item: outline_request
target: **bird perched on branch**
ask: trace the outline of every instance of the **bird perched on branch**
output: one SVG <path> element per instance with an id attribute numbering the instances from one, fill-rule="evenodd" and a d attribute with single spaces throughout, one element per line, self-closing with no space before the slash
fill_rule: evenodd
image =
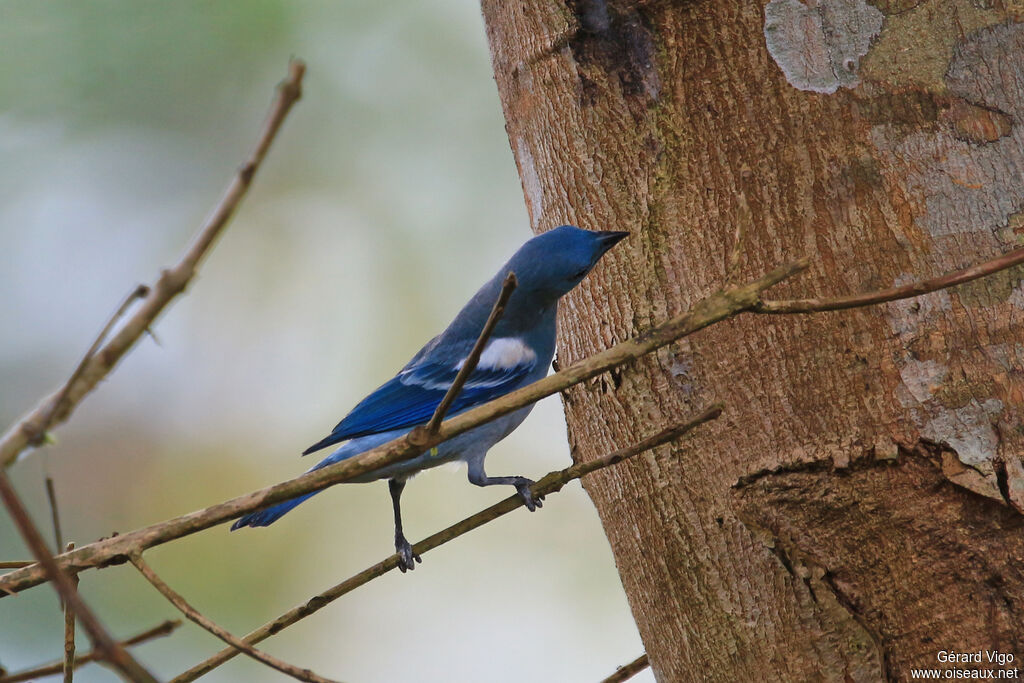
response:
<path id="1" fill-rule="evenodd" d="M 455 415 L 545 377 L 555 350 L 557 301 L 582 281 L 603 255 L 629 233 L 587 231 L 571 226 L 562 226 L 527 241 L 499 271 L 467 303 L 444 332 L 427 343 L 398 374 L 359 403 L 327 436 L 304 451 L 303 455 L 337 444 L 342 444 L 312 470 L 345 460 L 399 437 L 430 420 L 480 336 L 510 272 L 515 274 L 517 285 L 484 348 L 475 367 L 449 410 Z M 479 486 L 502 484 L 513 485 L 530 511 L 542 504 L 530 494 L 531 480 L 520 476 L 487 476 L 483 463 L 488 450 L 520 425 L 532 408 L 532 404 L 445 441 L 418 456 L 375 470 L 351 480 L 361 482 L 388 479 L 395 520 L 395 545 L 401 571 L 412 569 L 419 560 L 402 531 L 400 497 L 407 480 L 423 469 L 460 459 L 468 464 L 468 481 Z M 247 515 L 235 522 L 231 529 L 267 526 L 315 493 L 310 493 Z"/>

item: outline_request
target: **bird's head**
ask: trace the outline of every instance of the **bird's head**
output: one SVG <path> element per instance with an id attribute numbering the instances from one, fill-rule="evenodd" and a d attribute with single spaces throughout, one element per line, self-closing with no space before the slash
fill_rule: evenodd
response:
<path id="1" fill-rule="evenodd" d="M 556 300 L 579 284 L 609 249 L 627 236 L 629 232 L 599 231 L 590 231 L 567 225 L 563 225 L 533 238 L 527 242 L 517 251 L 508 264 L 508 270 L 515 272 L 518 282 L 518 290 L 532 293 Z"/>

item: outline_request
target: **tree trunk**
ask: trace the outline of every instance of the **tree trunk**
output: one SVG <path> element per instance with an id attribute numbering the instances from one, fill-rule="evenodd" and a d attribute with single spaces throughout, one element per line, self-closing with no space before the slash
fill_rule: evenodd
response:
<path id="1" fill-rule="evenodd" d="M 584 485 L 598 509 L 637 623 L 659 681 L 909 680 L 911 667 L 940 667 L 938 652 L 992 650 L 1024 657 L 1024 420 L 1024 273 L 1019 268 L 959 288 L 876 308 L 780 318 L 745 315 L 567 392 L 564 398 L 573 455 L 586 461 L 723 400 L 726 414 L 691 438 L 590 478 Z M 1020 0 L 773 0 L 769 2 L 483 1 L 483 10 L 507 126 L 535 232 L 563 223 L 633 232 L 561 308 L 559 360 L 565 366 L 681 311 L 722 284 L 736 225 L 747 225 L 740 278 L 754 277 L 790 258 L 811 257 L 812 271 L 778 288 L 778 297 L 827 296 L 879 289 L 983 261 L 1024 242 L 1024 27 Z"/>

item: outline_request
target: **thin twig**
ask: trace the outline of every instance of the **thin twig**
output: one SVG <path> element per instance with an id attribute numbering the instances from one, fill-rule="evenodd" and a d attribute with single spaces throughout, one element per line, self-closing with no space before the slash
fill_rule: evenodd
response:
<path id="1" fill-rule="evenodd" d="M 440 402 L 428 423 L 422 427 L 418 427 L 409 434 L 410 441 L 427 443 L 429 437 L 436 434 L 443 419 L 458 396 L 469 377 L 476 368 L 485 347 L 501 317 L 510 298 L 518 283 L 514 272 L 508 272 L 498 297 L 470 353 L 459 370 L 453 382 Z"/>
<path id="2" fill-rule="evenodd" d="M 54 483 L 51 476 L 48 473 L 45 478 L 45 487 L 50 508 L 54 535 L 55 548 L 59 549 L 64 547 L 58 506 Z M 73 544 L 69 544 L 71 547 L 67 549 L 73 549 Z"/>
<path id="3" fill-rule="evenodd" d="M 785 314 L 833 311 L 867 306 L 914 297 L 966 283 L 1024 263 L 1024 248 L 1019 248 L 1005 254 L 980 264 L 934 278 L 870 293 L 830 299 L 820 299 L 814 298 L 779 301 L 762 301 L 753 309 L 755 313 L 770 314 Z"/>
<path id="4" fill-rule="evenodd" d="M 162 580 L 138 553 L 130 555 L 130 561 L 151 584 L 188 619 L 222 640 L 233 648 L 270 667 L 293 678 L 310 683 L 336 683 L 309 670 L 291 665 L 255 648 L 232 634 L 204 616 L 187 602 L 183 597 Z"/>
<path id="5" fill-rule="evenodd" d="M 596 471 L 621 462 L 657 446 L 671 442 L 700 425 L 717 418 L 723 409 L 716 404 L 691 421 L 669 428 L 647 438 L 634 445 L 585 463 L 577 463 L 565 469 L 549 473 L 530 488 L 533 497 L 546 496 L 558 492 L 569 482 Z M 243 639 L 250 644 L 258 643 L 316 612 L 335 600 L 376 578 L 398 567 L 398 555 L 395 554 L 323 592 L 258 628 Z M 515 494 L 413 545 L 413 552 L 421 555 L 523 506 L 523 499 Z M 226 648 L 174 678 L 170 683 L 186 683 L 206 674 L 238 654 L 233 648 Z"/>
<path id="6" fill-rule="evenodd" d="M 149 287 L 143 284 L 138 284 L 133 290 L 122 302 L 106 323 L 78 364 L 70 377 L 61 388 L 47 409 L 45 416 L 36 428 L 36 435 L 29 440 L 29 445 L 38 446 L 44 443 L 48 430 L 56 415 L 62 410 L 70 388 L 77 383 L 88 365 L 119 320 L 124 316 L 135 301 L 145 298 L 149 293 Z"/>
<path id="7" fill-rule="evenodd" d="M 45 488 L 50 509 L 54 536 L 54 546 L 55 550 L 54 554 L 60 554 L 62 549 L 66 551 L 74 548 L 73 544 L 69 544 L 69 547 L 65 548 L 63 543 L 59 512 L 54 482 L 48 471 L 48 467 L 45 467 L 46 472 L 45 477 Z M 58 595 L 59 606 L 67 618 L 67 608 L 62 598 Z M 73 582 L 76 588 L 78 584 L 77 578 L 75 575 Z"/>
<path id="8" fill-rule="evenodd" d="M 118 332 L 90 355 L 68 382 L 10 428 L 0 439 L 0 465 L 6 467 L 13 463 L 27 446 L 37 443 L 44 437 L 49 426 L 65 422 L 79 402 L 102 380 L 111 372 L 118 362 L 149 329 L 158 316 L 189 284 L 198 266 L 226 225 L 250 186 L 254 176 L 289 111 L 301 95 L 301 84 L 306 66 L 300 61 L 292 61 L 289 66 L 289 75 L 281 85 L 253 152 L 234 177 L 225 194 L 180 260 L 174 267 L 163 271 L 140 305 L 125 321 Z"/>
<path id="9" fill-rule="evenodd" d="M 63 675 L 64 683 L 73 683 L 73 674 L 75 667 L 75 627 L 76 623 L 74 611 L 64 602 L 64 660 Z M 71 581 L 77 591 L 78 586 L 78 576 L 72 576 Z M 70 552 L 74 547 L 74 543 L 69 543 L 67 548 Z"/>
<path id="10" fill-rule="evenodd" d="M 628 680 L 636 675 L 650 666 L 648 656 L 646 653 L 631 662 L 618 668 L 614 673 L 604 679 L 601 683 L 621 683 Z"/>
<path id="11" fill-rule="evenodd" d="M 92 641 L 94 647 L 108 663 L 117 669 L 126 679 L 135 683 L 156 683 L 156 679 L 109 635 L 79 595 L 73 579 L 57 565 L 38 529 L 32 521 L 5 471 L 0 467 L 0 497 L 27 545 L 41 565 L 66 605 L 75 614 Z"/>
<path id="12" fill-rule="evenodd" d="M 63 671 L 65 660 L 61 659 L 32 669 L 15 672 L 0 676 L 0 683 L 21 683 L 59 674 Z M 180 626 L 182 622 L 178 620 L 168 620 L 156 626 L 120 642 L 121 647 L 128 647 L 146 642 L 155 638 L 168 635 Z M 75 657 L 75 668 L 79 668 L 99 658 L 93 650 Z"/>
<path id="13" fill-rule="evenodd" d="M 425 447 L 430 447 L 633 360 L 686 336 L 754 307 L 763 291 L 806 268 L 807 262 L 803 260 L 782 266 L 755 280 L 719 291 L 697 302 L 691 310 L 653 327 L 640 335 L 587 358 L 552 375 L 446 420 Z M 157 524 L 86 545 L 56 558 L 61 566 L 72 572 L 123 562 L 129 555 L 211 527 L 258 509 L 351 479 L 423 452 L 424 446 L 412 444 L 403 436 L 359 455 L 272 486 Z M 37 585 L 47 579 L 45 573 L 36 565 L 0 576 L 0 597 Z"/>
<path id="14" fill-rule="evenodd" d="M 0 570 L 9 569 L 9 570 L 18 569 L 30 566 L 36 563 L 32 561 L 0 561 Z"/>

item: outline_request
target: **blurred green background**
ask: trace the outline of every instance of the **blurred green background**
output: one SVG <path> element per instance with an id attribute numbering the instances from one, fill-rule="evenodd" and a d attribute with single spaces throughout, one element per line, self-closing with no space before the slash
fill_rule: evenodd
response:
<path id="1" fill-rule="evenodd" d="M 156 522 L 294 476 L 311 464 L 297 455 L 443 327 L 476 288 L 530 235 L 521 189 L 506 137 L 478 6 L 469 0 L 327 2 L 323 1 L 4 0 L 0 7 L 0 415 L 6 425 L 63 380 L 121 297 L 174 261 L 247 153 L 290 55 L 308 61 L 305 95 L 288 121 L 245 204 L 188 293 L 155 327 L 161 344 L 146 339 L 58 433 L 59 443 L 20 462 L 11 472 L 40 524 L 49 529 L 43 482 L 46 471 L 56 480 L 66 539 L 82 543 Z M 428 555 L 413 575 L 389 574 L 265 643 L 270 653 L 345 681 L 596 681 L 643 651 L 595 512 L 576 483 L 533 515 L 520 511 Z M 384 483 L 334 488 L 268 529 L 231 534 L 221 527 L 147 553 L 154 568 L 206 614 L 240 635 L 392 552 L 390 503 Z M 61 651 L 61 616 L 49 587 L 0 600 L 0 664 L 12 671 L 51 659 Z M 464 472 L 439 469 L 416 478 L 405 493 L 406 531 L 414 541 L 510 493 L 468 485 Z M 131 570 L 120 567 L 82 574 L 82 591 L 117 637 L 131 635 L 177 613 Z M 536 476 L 569 463 L 560 405 L 550 398 L 489 458 L 489 473 Z M 162 678 L 174 675 L 219 649 L 221 643 L 189 623 L 175 634 L 135 650 Z M 282 676 L 239 656 L 204 681 L 275 681 Z M 28 556 L 5 514 L 0 514 L 0 560 Z M 94 664 L 77 675 L 80 681 L 111 681 L 112 674 Z"/>

